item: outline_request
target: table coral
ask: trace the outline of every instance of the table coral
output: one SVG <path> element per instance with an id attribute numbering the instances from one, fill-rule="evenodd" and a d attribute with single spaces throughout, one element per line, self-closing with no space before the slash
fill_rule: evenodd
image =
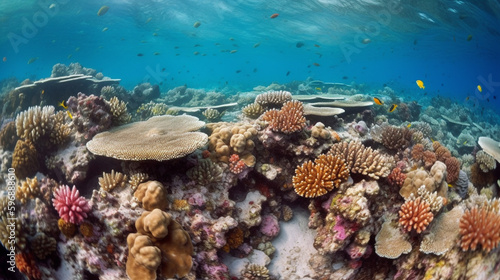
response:
<path id="1" fill-rule="evenodd" d="M 262 117 L 263 120 L 269 123 L 269 127 L 274 131 L 289 134 L 300 131 L 305 127 L 306 118 L 303 115 L 304 111 L 302 102 L 294 100 L 286 102 L 280 110 L 272 109 L 265 112 Z"/>
<path id="2" fill-rule="evenodd" d="M 53 200 L 53 204 L 60 216 L 65 222 L 69 222 L 75 224 L 79 224 L 87 217 L 87 213 L 91 210 L 87 200 L 83 197 L 79 195 L 79 192 L 74 185 L 71 190 L 68 185 L 61 185 L 60 188 L 55 191 Z"/>
<path id="3" fill-rule="evenodd" d="M 434 216 L 430 210 L 430 204 L 418 197 L 415 200 L 409 199 L 401 206 L 401 210 L 399 212 L 400 217 L 399 222 L 402 227 L 408 232 L 414 230 L 418 233 L 420 233 L 426 229 L 426 228 L 433 219 Z"/>
<path id="4" fill-rule="evenodd" d="M 331 154 L 319 156 L 314 162 L 310 161 L 306 162 L 295 170 L 295 175 L 292 179 L 296 193 L 305 197 L 315 197 L 323 195 L 337 187 L 338 188 L 341 182 L 346 181 L 349 176 L 349 172 L 343 159 Z"/>

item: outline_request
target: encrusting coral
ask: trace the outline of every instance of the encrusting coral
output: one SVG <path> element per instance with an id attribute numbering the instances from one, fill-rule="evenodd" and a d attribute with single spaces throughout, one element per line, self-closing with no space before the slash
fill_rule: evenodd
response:
<path id="1" fill-rule="evenodd" d="M 306 197 L 315 197 L 323 195 L 337 187 L 337 189 L 342 181 L 346 181 L 349 176 L 349 171 L 343 159 L 337 156 L 331 154 L 319 156 L 314 162 L 310 161 L 304 163 L 295 170 L 295 175 L 292 179 L 295 191 L 298 195 Z"/>
<path id="2" fill-rule="evenodd" d="M 87 143 L 87 148 L 94 154 L 125 160 L 155 160 L 160 161 L 183 157 L 188 154 L 205 145 L 208 140 L 208 136 L 204 133 L 197 131 L 199 128 L 203 127 L 205 123 L 192 116 L 187 115 L 173 116 L 166 115 L 162 116 L 155 116 L 146 121 L 136 122 L 124 125 L 105 132 L 100 133 Z"/>
<path id="3" fill-rule="evenodd" d="M 295 100 L 286 102 L 280 110 L 272 109 L 267 111 L 262 115 L 262 119 L 268 123 L 271 130 L 284 133 L 289 134 L 300 131 L 305 127 L 306 121 L 304 115 L 304 111 L 302 102 Z"/>
<path id="4" fill-rule="evenodd" d="M 378 179 L 381 177 L 386 177 L 390 174 L 394 161 L 391 157 L 385 156 L 369 147 L 365 147 L 361 142 L 355 141 L 348 142 L 344 142 L 333 144 L 328 153 L 339 157 L 345 160 L 346 165 L 351 173 L 356 173 L 368 176 L 374 179 Z"/>
<path id="5" fill-rule="evenodd" d="M 110 191 L 117 187 L 123 187 L 126 185 L 127 181 L 127 176 L 122 173 L 113 171 L 112 169 L 111 173 L 107 173 L 103 172 L 103 176 L 98 178 L 99 184 L 101 188 L 102 189 L 109 192 Z"/>

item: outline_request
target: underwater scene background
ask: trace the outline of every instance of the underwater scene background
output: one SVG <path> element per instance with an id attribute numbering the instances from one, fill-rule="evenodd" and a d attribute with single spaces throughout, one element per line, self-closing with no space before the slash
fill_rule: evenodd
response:
<path id="1" fill-rule="evenodd" d="M 345 1 L 333 0 L 287 1 L 236 0 L 232 1 L 117 1 L 28 0 L 0 2 L 0 224 L 0 279 L 431 279 L 500 279 L 500 204 L 499 199 L 500 171 L 500 99 L 500 3 L 496 1 Z"/>

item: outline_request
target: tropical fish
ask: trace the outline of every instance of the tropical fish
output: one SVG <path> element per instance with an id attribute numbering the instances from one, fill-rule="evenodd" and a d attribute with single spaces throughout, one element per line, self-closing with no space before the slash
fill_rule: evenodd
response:
<path id="1" fill-rule="evenodd" d="M 467 141 L 465 141 L 464 140 L 463 145 L 466 145 L 467 143 Z"/>
<path id="2" fill-rule="evenodd" d="M 396 104 L 392 104 L 388 112 L 390 113 L 394 111 L 396 109 L 398 105 Z"/>
<path id="3" fill-rule="evenodd" d="M 108 27 L 104 27 L 102 30 L 102 32 L 104 32 L 108 30 Z"/>
<path id="4" fill-rule="evenodd" d="M 321 45 L 315 44 L 312 46 L 319 48 L 320 46 Z"/>
<path id="5" fill-rule="evenodd" d="M 45 91 L 43 89 L 41 92 L 42 96 L 43 95 Z"/>
<path id="6" fill-rule="evenodd" d="M 314 66 L 320 66 L 320 64 L 318 63 L 313 63 Z"/>
<path id="7" fill-rule="evenodd" d="M 60 106 L 64 108 L 64 109 L 68 109 L 69 108 L 65 105 L 65 101 L 64 100 L 59 103 L 57 104 Z"/>
<path id="8" fill-rule="evenodd" d="M 376 97 L 373 98 L 373 99 L 376 104 L 378 105 L 382 105 L 385 103 L 383 101 Z"/>
<path id="9" fill-rule="evenodd" d="M 304 44 L 303 42 L 297 42 L 296 45 L 297 48 L 300 48 L 305 45 Z"/>
<path id="10" fill-rule="evenodd" d="M 363 44 L 367 44 L 371 42 L 371 39 L 367 38 L 363 39 L 362 42 Z"/>
<path id="11" fill-rule="evenodd" d="M 289 76 L 290 72 L 291 71 L 287 71 L 286 76 Z"/>
<path id="12" fill-rule="evenodd" d="M 280 15 L 277 13 L 275 13 L 271 15 L 270 18 L 272 19 L 277 17 Z"/>
<path id="13" fill-rule="evenodd" d="M 202 24 L 198 21 L 196 21 L 193 25 L 194 28 L 197 28 Z"/>
<path id="14" fill-rule="evenodd" d="M 472 35 L 468 35 L 467 40 L 467 41 L 471 41 L 472 39 Z"/>
<path id="15" fill-rule="evenodd" d="M 154 55 L 160 55 L 160 53 L 158 52 L 154 52 Z"/>
<path id="16" fill-rule="evenodd" d="M 451 188 L 453 187 L 453 185 L 449 183 L 448 182 L 448 187 Z"/>
<path id="17" fill-rule="evenodd" d="M 314 88 L 318 91 L 319 91 L 323 90 L 319 87 Z"/>
<path id="18" fill-rule="evenodd" d="M 197 51 L 196 51 L 192 54 L 197 55 L 200 53 Z"/>
<path id="19" fill-rule="evenodd" d="M 80 49 L 80 47 L 76 47 L 75 50 L 77 53 Z"/>
<path id="20" fill-rule="evenodd" d="M 407 128 L 410 128 L 412 124 L 410 123 L 408 123 Z"/>
<path id="21" fill-rule="evenodd" d="M 146 24 L 150 22 L 152 19 L 152 17 L 149 17 L 145 22 Z"/>
<path id="22" fill-rule="evenodd" d="M 423 81 L 419 80 L 417 80 L 416 83 L 420 89 L 425 89 L 425 87 Z"/>
<path id="23" fill-rule="evenodd" d="M 154 36 L 158 36 L 158 33 L 154 32 L 156 33 L 151 34 Z"/>
<path id="24" fill-rule="evenodd" d="M 49 7 L 49 9 L 52 9 L 56 7 L 56 6 L 53 2 Z"/>
<path id="25" fill-rule="evenodd" d="M 482 87 L 479 85 L 477 85 L 477 90 L 478 88 L 479 92 L 482 92 Z"/>
<path id="26" fill-rule="evenodd" d="M 253 45 L 255 46 L 252 47 L 256 48 L 260 46 L 260 42 Z"/>
<path id="27" fill-rule="evenodd" d="M 72 56 L 72 54 L 69 54 L 67 57 L 69 60 Z"/>
<path id="28" fill-rule="evenodd" d="M 237 52 L 237 50 L 231 50 L 230 53 L 232 54 Z"/>
<path id="29" fill-rule="evenodd" d="M 466 99 L 467 102 L 469 100 L 469 96 L 467 96 Z"/>
<path id="30" fill-rule="evenodd" d="M 137 56 L 142 57 L 144 55 L 142 53 L 138 53 Z"/>
<path id="31" fill-rule="evenodd" d="M 30 58 L 28 62 L 27 63 L 27 64 L 31 64 L 35 62 L 38 58 L 39 57 L 32 57 L 34 58 Z"/>
<path id="32" fill-rule="evenodd" d="M 107 13 L 107 12 L 109 9 L 109 7 L 105 5 L 103 6 L 98 10 L 97 14 L 98 16 L 102 16 Z"/>
<path id="33" fill-rule="evenodd" d="M 66 110 L 67 113 L 70 118 L 73 119 L 73 117 L 69 110 Z"/>
<path id="34" fill-rule="evenodd" d="M 3 62 L 6 62 L 7 60 L 7 58 L 5 57 L 3 57 Z"/>

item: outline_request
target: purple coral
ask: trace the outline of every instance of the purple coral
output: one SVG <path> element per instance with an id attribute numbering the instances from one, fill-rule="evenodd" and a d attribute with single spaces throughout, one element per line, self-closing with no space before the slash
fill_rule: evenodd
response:
<path id="1" fill-rule="evenodd" d="M 75 224 L 80 224 L 87 216 L 87 212 L 91 211 L 87 200 L 79 195 L 79 192 L 74 185 L 71 190 L 67 185 L 62 185 L 55 191 L 54 198 L 52 199 L 55 209 L 59 212 L 60 218 L 67 222 Z"/>
<path id="2" fill-rule="evenodd" d="M 265 235 L 270 237 L 274 237 L 278 235 L 280 231 L 280 227 L 277 219 L 275 215 L 270 214 L 268 215 L 263 216 L 260 228 L 261 233 Z"/>

